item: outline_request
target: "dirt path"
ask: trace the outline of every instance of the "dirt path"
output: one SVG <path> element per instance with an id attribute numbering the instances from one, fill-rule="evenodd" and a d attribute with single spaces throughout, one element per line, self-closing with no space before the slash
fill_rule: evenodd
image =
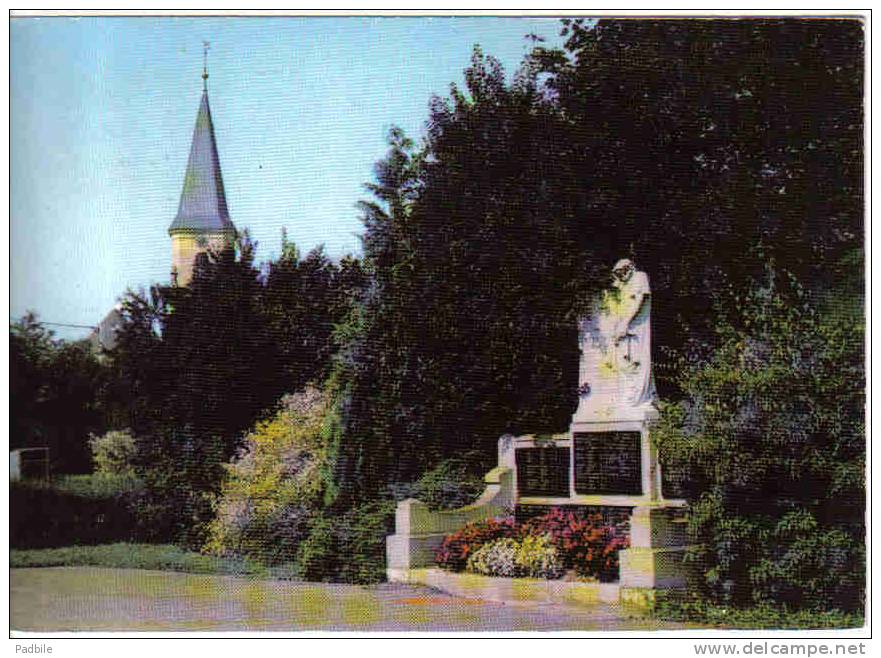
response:
<path id="1" fill-rule="evenodd" d="M 11 627 L 23 631 L 290 631 L 311 630 L 342 631 L 482 631 L 643 630 L 682 628 L 673 624 L 632 617 L 605 603 L 588 610 L 551 605 L 509 605 L 452 597 L 424 588 L 386 584 L 372 587 L 248 579 L 236 577 L 118 569 L 74 567 L 70 568 L 11 569 Z"/>

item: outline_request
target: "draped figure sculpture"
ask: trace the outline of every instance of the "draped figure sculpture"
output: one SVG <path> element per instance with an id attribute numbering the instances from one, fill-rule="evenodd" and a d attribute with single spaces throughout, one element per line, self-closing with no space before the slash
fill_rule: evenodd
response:
<path id="1" fill-rule="evenodd" d="M 651 366 L 651 333 L 650 329 L 651 297 L 647 273 L 638 270 L 630 260 L 622 259 L 615 264 L 612 273 L 612 284 L 595 303 L 589 316 L 580 320 L 579 333 L 581 353 L 579 373 L 579 404 L 574 421 L 610 420 L 643 416 L 653 408 L 652 404 L 657 398 Z"/>

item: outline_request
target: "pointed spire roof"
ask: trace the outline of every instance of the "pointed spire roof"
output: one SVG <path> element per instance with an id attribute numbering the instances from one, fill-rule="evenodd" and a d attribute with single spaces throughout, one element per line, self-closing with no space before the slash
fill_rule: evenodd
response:
<path id="1" fill-rule="evenodd" d="M 184 231 L 199 232 L 234 232 L 235 228 L 229 216 L 224 190 L 219 159 L 209 105 L 206 85 L 203 92 L 195 126 L 191 148 L 177 215 L 168 232 Z"/>

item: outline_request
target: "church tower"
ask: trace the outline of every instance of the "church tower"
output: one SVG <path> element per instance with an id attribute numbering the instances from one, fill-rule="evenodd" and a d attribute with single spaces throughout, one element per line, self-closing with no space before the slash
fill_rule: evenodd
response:
<path id="1" fill-rule="evenodd" d="M 194 262 L 197 255 L 210 250 L 219 250 L 233 245 L 236 235 L 236 229 L 229 216 L 225 195 L 219 159 L 207 94 L 207 42 L 203 72 L 203 91 L 197 117 L 177 215 L 169 228 L 169 234 L 172 240 L 172 268 L 171 277 L 173 285 L 186 286 L 192 279 Z"/>

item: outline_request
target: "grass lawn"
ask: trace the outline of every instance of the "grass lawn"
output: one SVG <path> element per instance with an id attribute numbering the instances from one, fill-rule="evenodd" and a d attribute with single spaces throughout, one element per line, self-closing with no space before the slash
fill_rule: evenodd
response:
<path id="1" fill-rule="evenodd" d="M 114 543 L 100 545 L 39 549 L 14 549 L 10 551 L 10 568 L 73 566 L 92 566 L 117 568 L 158 570 L 205 574 L 249 575 L 263 577 L 285 577 L 283 570 L 270 570 L 246 558 L 225 558 L 200 554 L 167 544 L 158 545 L 152 544 Z"/>

